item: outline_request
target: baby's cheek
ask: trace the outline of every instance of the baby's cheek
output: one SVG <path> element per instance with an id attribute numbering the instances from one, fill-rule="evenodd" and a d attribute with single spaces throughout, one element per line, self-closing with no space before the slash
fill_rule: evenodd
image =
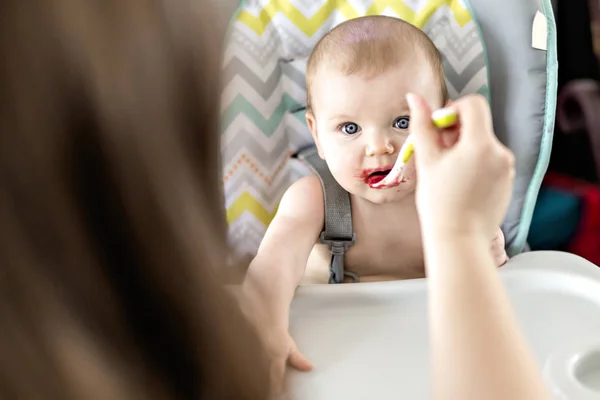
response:
<path id="1" fill-rule="evenodd" d="M 327 163 L 330 170 L 333 176 L 338 183 L 347 190 L 349 190 L 346 188 L 359 178 L 352 167 L 350 163 L 341 159 L 337 159 Z"/>

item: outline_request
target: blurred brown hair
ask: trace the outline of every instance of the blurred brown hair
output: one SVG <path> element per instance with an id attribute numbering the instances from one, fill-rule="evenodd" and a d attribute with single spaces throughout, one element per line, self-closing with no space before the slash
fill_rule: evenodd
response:
<path id="1" fill-rule="evenodd" d="M 224 267 L 226 231 L 221 192 L 218 125 L 220 41 L 211 2 L 182 0 L 4 0 L 0 4 L 0 397 L 10 399 L 130 398 L 143 399 L 164 398 L 267 399 L 268 381 L 258 340 L 214 275 Z"/>

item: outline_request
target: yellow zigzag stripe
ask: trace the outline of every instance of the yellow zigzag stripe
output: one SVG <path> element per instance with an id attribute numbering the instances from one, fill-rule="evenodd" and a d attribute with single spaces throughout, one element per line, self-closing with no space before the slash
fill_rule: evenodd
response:
<path id="1" fill-rule="evenodd" d="M 361 16 L 346 0 L 328 0 L 312 17 L 308 18 L 287 0 L 271 0 L 261 11 L 257 17 L 244 10 L 239 13 L 237 20 L 245 24 L 259 35 L 263 34 L 266 28 L 277 13 L 283 14 L 293 23 L 308 36 L 312 36 L 327 19 L 335 9 L 339 10 L 347 20 Z M 413 11 L 400 0 L 375 0 L 364 15 L 379 15 L 388 7 L 394 11 L 400 18 L 420 28 L 424 26 L 433 13 L 443 5 L 447 5 L 452 11 L 456 20 L 461 27 L 471 20 L 471 16 L 468 10 L 461 6 L 459 0 L 430 0 L 418 14 Z"/>
<path id="2" fill-rule="evenodd" d="M 247 211 L 251 212 L 254 216 L 266 226 L 268 226 L 273 219 L 277 211 L 278 206 L 271 212 L 267 211 L 259 201 L 254 198 L 251 194 L 246 191 L 244 191 L 232 205 L 227 210 L 227 221 L 229 225 L 242 215 L 243 212 Z"/>

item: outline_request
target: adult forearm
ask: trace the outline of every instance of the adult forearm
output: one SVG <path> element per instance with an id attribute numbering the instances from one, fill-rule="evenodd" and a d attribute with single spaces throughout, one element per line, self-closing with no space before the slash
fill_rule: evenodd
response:
<path id="1" fill-rule="evenodd" d="M 425 251 L 429 286 L 430 330 L 431 347 L 434 370 L 434 387 L 435 399 L 487 400 L 498 399 L 546 399 L 548 395 L 541 379 L 539 369 L 517 324 L 506 292 L 496 270 L 489 248 L 488 238 L 481 236 L 454 236 L 425 238 Z"/>

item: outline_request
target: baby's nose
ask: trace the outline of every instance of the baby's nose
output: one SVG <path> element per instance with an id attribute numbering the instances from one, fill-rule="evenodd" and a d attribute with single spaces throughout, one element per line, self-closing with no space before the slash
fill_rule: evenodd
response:
<path id="1" fill-rule="evenodd" d="M 367 156 L 376 156 L 389 154 L 393 154 L 395 150 L 394 146 L 388 137 L 384 137 L 384 135 L 375 135 L 367 144 L 365 151 Z"/>

